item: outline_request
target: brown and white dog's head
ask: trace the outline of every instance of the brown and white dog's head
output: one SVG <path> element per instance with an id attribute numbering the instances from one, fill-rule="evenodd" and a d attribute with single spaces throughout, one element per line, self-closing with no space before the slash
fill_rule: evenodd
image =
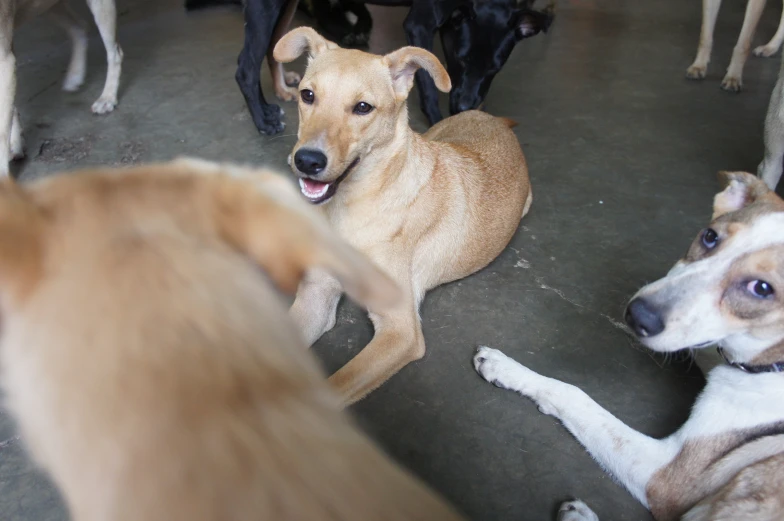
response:
<path id="1" fill-rule="evenodd" d="M 292 152 L 292 169 L 299 178 L 301 191 L 310 202 L 316 204 L 326 202 L 337 192 L 339 186 L 353 172 L 357 172 L 360 164 L 372 164 L 374 151 L 386 149 L 408 130 L 408 117 L 406 103 L 417 70 L 422 69 L 430 74 L 441 91 L 448 92 L 451 88 L 450 79 L 445 69 L 434 55 L 423 49 L 415 47 L 405 47 L 382 57 L 356 50 L 343 49 L 322 37 L 311 28 L 301 27 L 291 31 L 278 42 L 274 50 L 275 60 L 284 63 L 292 61 L 307 51 L 310 57 L 300 88 L 298 141 Z"/>
<path id="2" fill-rule="evenodd" d="M 720 175 L 727 187 L 715 197 L 712 223 L 697 235 L 685 257 L 679 261 L 665 277 L 642 288 L 627 306 L 626 321 L 646 346 L 656 351 L 669 352 L 687 348 L 698 348 L 718 343 L 738 362 L 773 363 L 766 358 L 782 357 L 777 346 L 784 343 L 784 202 L 759 179 L 748 173 L 722 171 Z"/>

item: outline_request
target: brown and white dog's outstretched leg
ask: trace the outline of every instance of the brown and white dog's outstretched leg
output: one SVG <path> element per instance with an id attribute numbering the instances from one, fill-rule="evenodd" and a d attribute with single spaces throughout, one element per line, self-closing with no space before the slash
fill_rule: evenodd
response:
<path id="1" fill-rule="evenodd" d="M 703 0 L 703 7 L 700 38 L 697 55 L 693 63 L 687 70 L 686 76 L 691 79 L 704 79 L 712 50 L 713 34 L 721 2 L 721 0 Z"/>
<path id="2" fill-rule="evenodd" d="M 16 85 L 16 78 L 15 57 L 12 50 L 14 16 L 10 16 L 0 17 L 0 176 L 7 176 L 9 172 L 9 162 L 13 153 L 11 149 L 11 139 L 14 133 L 13 124 L 14 119 L 18 125 L 18 118 L 13 117 L 15 113 L 14 104 Z M 21 129 L 19 129 L 18 138 L 21 139 Z"/>
<path id="3" fill-rule="evenodd" d="M 114 1 L 96 0 L 87 0 L 88 6 L 93 14 L 104 44 L 107 55 L 107 73 L 104 88 L 101 95 L 92 106 L 92 112 L 96 114 L 104 114 L 112 111 L 116 107 L 123 53 L 116 39 L 116 7 Z"/>
<path id="4" fill-rule="evenodd" d="M 733 51 L 731 61 L 721 85 L 724 90 L 735 92 L 739 92 L 742 87 L 742 74 L 745 63 L 750 53 L 752 40 L 761 15 L 767 0 L 748 0 L 742 28 L 738 41 Z"/>
<path id="5" fill-rule="evenodd" d="M 481 346 L 474 358 L 474 368 L 485 380 L 499 387 L 517 392 L 535 401 L 541 412 L 558 418 L 599 464 L 613 476 L 636 498 L 648 508 L 646 488 L 649 481 L 658 470 L 671 462 L 680 450 L 680 444 L 669 439 L 658 440 L 645 435 L 627 426 L 599 405 L 584 392 L 575 386 L 535 373 L 497 350 Z"/>

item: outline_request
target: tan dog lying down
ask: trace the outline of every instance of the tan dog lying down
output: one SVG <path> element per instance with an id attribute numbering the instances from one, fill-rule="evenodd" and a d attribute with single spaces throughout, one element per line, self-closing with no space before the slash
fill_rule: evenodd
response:
<path id="1" fill-rule="evenodd" d="M 398 293 L 392 283 L 359 254 L 339 241 L 281 177 L 205 162 L 181 161 L 120 171 L 87 171 L 22 186 L 0 181 L 0 284 L 3 326 L 0 365 L 8 403 L 35 460 L 49 472 L 61 490 L 75 521 L 458 520 L 457 514 L 378 451 L 339 411 L 339 402 L 311 359 L 264 272 L 282 289 L 294 291 L 304 270 L 318 266 L 335 275 L 357 301 L 385 310 Z"/>
<path id="2" fill-rule="evenodd" d="M 370 317 L 375 327 L 375 336 L 367 347 L 329 379 L 348 404 L 371 392 L 408 363 L 424 356 L 425 346 L 418 311 L 426 291 L 444 283 L 465 277 L 486 266 L 505 248 L 532 202 L 526 163 L 517 138 L 509 128 L 512 122 L 473 110 L 445 119 L 420 136 L 409 128 L 406 101 L 418 68 L 429 72 L 442 92 L 451 88 L 448 74 L 434 55 L 417 47 L 405 47 L 384 57 L 338 47 L 309 28 L 298 28 L 285 35 L 275 47 L 274 56 L 281 63 L 293 61 L 308 49 L 311 59 L 300 85 L 298 141 L 292 154 L 292 166 L 299 179 L 304 196 L 319 205 L 340 235 L 382 267 L 403 288 L 404 298 L 398 306 L 384 310 L 370 306 Z M 336 308 L 343 288 L 333 277 L 317 272 L 308 276 L 299 289 L 291 313 L 310 345 L 335 325 Z"/>

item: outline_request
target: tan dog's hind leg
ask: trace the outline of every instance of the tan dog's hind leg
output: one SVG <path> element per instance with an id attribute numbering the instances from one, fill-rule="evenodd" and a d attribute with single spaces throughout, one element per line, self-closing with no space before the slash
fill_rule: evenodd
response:
<path id="1" fill-rule="evenodd" d="M 92 112 L 96 114 L 104 114 L 112 111 L 116 107 L 123 53 L 116 39 L 116 8 L 114 0 L 88 0 L 89 8 L 93 14 L 104 44 L 107 55 L 107 75 L 102 95 L 92 104 Z"/>
<path id="2" fill-rule="evenodd" d="M 750 52 L 752 40 L 761 15 L 767 0 L 749 0 L 747 6 L 741 31 L 738 41 L 733 51 L 731 61 L 726 74 L 721 84 L 722 89 L 733 92 L 739 92 L 742 88 L 742 75 L 744 66 Z"/>
<path id="3" fill-rule="evenodd" d="M 713 36 L 715 25 L 721 2 L 721 0 L 703 0 L 703 8 L 700 40 L 696 57 L 693 63 L 687 70 L 686 76 L 691 79 L 702 79 L 705 77 L 711 53 L 713 40 Z"/>
<path id="4" fill-rule="evenodd" d="M 16 85 L 15 57 L 12 51 L 13 27 L 13 17 L 0 18 L 0 176 L 8 176 L 9 169 L 11 137 L 13 132 L 12 126 Z"/>
<path id="5" fill-rule="evenodd" d="M 290 316 L 305 340 L 306 345 L 310 347 L 325 333 L 334 327 L 336 320 L 336 309 L 342 293 L 342 288 L 337 280 L 320 270 L 308 273 L 300 284 L 295 300 L 290 310 Z"/>
<path id="6" fill-rule="evenodd" d="M 60 2 L 54 6 L 50 12 L 54 20 L 67 31 L 72 43 L 72 53 L 71 58 L 63 85 L 63 90 L 70 92 L 76 91 L 83 83 L 86 71 L 87 45 L 88 42 L 83 20 L 79 19 L 72 11 L 66 2 Z"/>
<path id="7" fill-rule="evenodd" d="M 764 133 L 765 153 L 764 158 L 758 168 L 758 175 L 770 189 L 775 190 L 780 178 L 781 178 L 784 158 L 784 57 L 783 57 L 778 79 L 771 96 L 765 122 Z"/>
<path id="8" fill-rule="evenodd" d="M 778 28 L 775 34 L 769 42 L 765 45 L 755 48 L 753 52 L 756 56 L 769 57 L 776 53 L 781 46 L 784 39 L 784 9 L 782 9 L 782 14 Z"/>
<path id="9" fill-rule="evenodd" d="M 292 87 L 297 85 L 301 79 L 300 75 L 292 71 L 285 71 L 283 65 L 275 60 L 273 54 L 275 46 L 280 39 L 288 32 L 288 28 L 296 10 L 298 0 L 290 0 L 282 13 L 274 30 L 267 55 L 268 63 L 272 77 L 276 95 L 281 101 L 296 101 L 299 94 L 297 89 Z"/>
<path id="10" fill-rule="evenodd" d="M 344 401 L 344 405 L 349 405 L 361 399 L 374 390 L 409 363 L 423 357 L 425 353 L 425 344 L 416 305 L 409 296 L 400 307 L 381 314 L 369 313 L 375 329 L 374 336 L 370 343 L 356 356 L 329 378 L 329 382 L 333 386 Z"/>

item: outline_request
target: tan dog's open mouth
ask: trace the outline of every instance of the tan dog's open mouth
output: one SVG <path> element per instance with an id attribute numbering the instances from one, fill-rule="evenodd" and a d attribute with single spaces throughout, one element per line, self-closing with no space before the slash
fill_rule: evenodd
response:
<path id="1" fill-rule="evenodd" d="M 332 198 L 336 192 L 339 185 L 348 175 L 353 168 L 358 164 L 360 158 L 358 156 L 335 181 L 327 183 L 310 178 L 299 177 L 299 182 L 300 188 L 302 193 L 309 202 L 313 204 L 320 204 L 325 202 Z"/>

